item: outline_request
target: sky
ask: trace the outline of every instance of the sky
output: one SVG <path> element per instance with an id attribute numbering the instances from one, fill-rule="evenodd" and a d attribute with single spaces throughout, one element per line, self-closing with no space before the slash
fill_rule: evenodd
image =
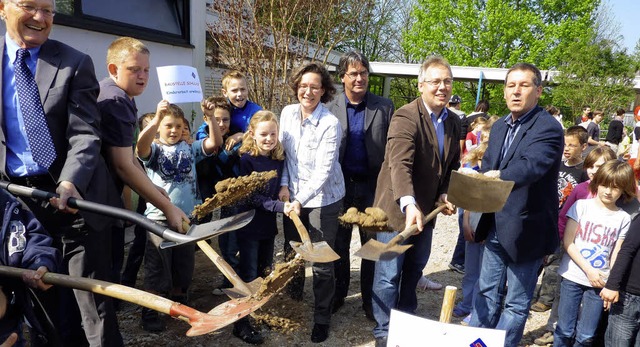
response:
<path id="1" fill-rule="evenodd" d="M 618 21 L 621 26 L 621 30 L 620 34 L 624 36 L 623 46 L 627 48 L 627 53 L 632 53 L 636 43 L 640 37 L 640 24 L 638 24 L 640 16 L 640 0 L 608 0 L 608 3 L 611 9 L 612 17 Z"/>

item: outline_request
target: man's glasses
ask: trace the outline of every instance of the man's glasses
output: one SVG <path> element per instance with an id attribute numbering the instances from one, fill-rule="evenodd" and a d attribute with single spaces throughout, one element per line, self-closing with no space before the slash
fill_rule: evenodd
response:
<path id="1" fill-rule="evenodd" d="M 367 70 L 362 70 L 364 71 L 356 72 L 351 72 L 346 74 L 349 78 L 351 80 L 356 80 L 358 76 L 362 76 L 360 77 L 364 78 L 368 77 L 369 73 Z"/>
<path id="2" fill-rule="evenodd" d="M 424 82 L 428 84 L 433 87 L 439 87 L 443 82 L 446 87 L 452 86 L 453 80 L 451 79 L 446 79 L 442 80 L 425 80 Z"/>
<path id="3" fill-rule="evenodd" d="M 56 13 L 53 9 L 49 8 L 43 8 L 34 6 L 31 4 L 27 3 L 23 3 L 11 2 L 15 5 L 31 15 L 34 16 L 36 15 L 38 11 L 40 11 L 44 17 L 50 18 L 54 17 Z"/>

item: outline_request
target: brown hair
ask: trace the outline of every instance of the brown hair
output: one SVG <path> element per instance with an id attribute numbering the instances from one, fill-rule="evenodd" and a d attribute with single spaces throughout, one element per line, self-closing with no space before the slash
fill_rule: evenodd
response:
<path id="1" fill-rule="evenodd" d="M 636 197 L 636 188 L 635 179 L 632 167 L 628 163 L 614 159 L 608 161 L 600 167 L 594 175 L 589 185 L 590 192 L 595 195 L 599 186 L 611 187 L 616 188 L 621 190 L 621 197 L 625 203 Z"/>
<path id="2" fill-rule="evenodd" d="M 616 159 L 616 154 L 610 147 L 606 146 L 599 146 L 592 149 L 587 155 L 584 161 L 583 168 L 585 169 L 594 167 L 595 163 L 601 158 L 604 158 L 605 162 L 611 160 Z"/>
<path id="3" fill-rule="evenodd" d="M 228 111 L 230 115 L 232 110 L 231 106 L 226 98 L 220 96 L 216 97 L 217 96 L 212 96 L 205 99 L 201 102 L 201 108 L 204 113 L 205 105 L 204 107 L 205 102 L 208 102 L 213 104 L 213 111 L 215 111 L 215 109 L 222 109 Z M 206 120 L 206 114 L 203 114 L 203 116 Z"/>
<path id="4" fill-rule="evenodd" d="M 326 103 L 332 100 L 337 91 L 332 82 L 331 77 L 327 69 L 322 65 L 316 62 L 312 62 L 305 65 L 300 68 L 290 77 L 289 82 L 289 86 L 297 97 L 298 87 L 303 75 L 307 73 L 315 73 L 321 76 L 322 89 L 323 88 L 325 92 L 322 96 L 320 101 L 323 103 Z"/>
<path id="5" fill-rule="evenodd" d="M 107 55 L 106 60 L 107 64 L 118 64 L 124 62 L 130 54 L 135 53 L 139 53 L 143 54 L 150 55 L 149 49 L 140 41 L 134 38 L 128 37 L 120 37 L 111 43 L 107 50 Z"/>
<path id="6" fill-rule="evenodd" d="M 582 145 L 587 143 L 588 141 L 589 136 L 587 130 L 583 127 L 579 125 L 575 125 L 570 127 L 565 130 L 565 136 L 569 137 L 573 137 L 577 138 L 580 144 Z"/>
<path id="7" fill-rule="evenodd" d="M 478 165 L 478 163 L 482 161 L 482 158 L 488 147 L 488 143 L 485 141 L 486 142 L 481 142 L 478 146 L 467 153 L 464 157 L 462 161 L 464 163 L 468 163 L 472 165 Z"/>
<path id="8" fill-rule="evenodd" d="M 260 122 L 274 122 L 278 128 L 279 127 L 276 115 L 272 111 L 263 110 L 257 112 L 251 117 L 248 129 L 248 131 L 243 135 L 242 144 L 239 150 L 240 154 L 248 153 L 252 156 L 259 156 L 259 150 L 252 136 L 254 131 Z M 280 141 L 278 140 L 277 144 L 271 151 L 269 157 L 274 160 L 284 160 L 285 156 L 283 147 Z"/>

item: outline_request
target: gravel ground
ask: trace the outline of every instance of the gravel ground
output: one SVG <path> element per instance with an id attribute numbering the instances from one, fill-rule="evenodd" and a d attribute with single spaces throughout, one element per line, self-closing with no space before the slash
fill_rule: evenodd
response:
<path id="1" fill-rule="evenodd" d="M 360 307 L 359 280 L 359 257 L 351 257 L 351 283 L 350 292 L 345 304 L 332 318 L 330 337 L 322 344 L 312 344 L 309 339 L 312 326 L 312 305 L 311 278 L 310 267 L 305 268 L 307 279 L 303 302 L 290 301 L 286 295 L 279 294 L 256 313 L 262 316 L 266 314 L 273 320 L 277 318 L 280 323 L 273 327 L 258 324 L 265 338 L 264 346 L 375 346 L 372 331 L 374 323 L 366 319 Z M 127 346 L 250 346 L 232 335 L 232 325 L 209 334 L 197 337 L 186 337 L 185 334 L 189 327 L 187 323 L 166 317 L 167 331 L 158 334 L 145 332 L 140 326 L 140 308 L 131 304 L 125 304 L 119 313 L 119 324 Z M 431 279 L 444 285 L 461 286 L 462 275 L 449 270 L 448 267 L 456 240 L 458 231 L 456 216 L 439 216 L 434 233 L 431 256 L 424 273 Z M 204 312 L 208 311 L 224 301 L 226 297 L 212 295 L 211 291 L 221 282 L 222 276 L 215 266 L 201 252 L 197 252 L 195 273 L 190 295 L 190 306 Z M 423 292 L 419 290 L 417 315 L 438 321 L 444 293 L 444 290 Z M 542 332 L 549 313 L 530 312 L 521 346 L 529 346 Z M 359 238 L 353 236 L 351 249 L 353 253 L 360 248 Z M 276 253 L 282 250 L 282 232 L 276 238 Z M 282 260 L 282 253 L 277 253 L 276 261 Z M 415 338 L 423 338 L 425 333 L 419 332 Z M 452 324 L 458 324 L 460 319 L 452 318 Z M 461 291 L 458 291 L 457 300 L 461 299 Z M 138 285 L 142 282 L 139 276 Z"/>

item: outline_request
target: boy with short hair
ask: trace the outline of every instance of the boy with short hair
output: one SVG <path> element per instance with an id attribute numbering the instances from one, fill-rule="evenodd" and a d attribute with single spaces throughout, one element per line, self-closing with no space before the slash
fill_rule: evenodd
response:
<path id="1" fill-rule="evenodd" d="M 223 144 L 217 124 L 209 118 L 207 122 L 214 136 L 194 141 L 191 145 L 182 140 L 182 134 L 184 114 L 179 107 L 164 100 L 158 104 L 156 115 L 141 133 L 136 146 L 138 157 L 143 161 L 149 177 L 153 183 L 165 189 L 169 195 L 171 202 L 177 206 L 185 213 L 191 213 L 200 200 L 197 193 L 195 164 L 207 156 L 212 155 L 217 148 Z M 163 250 L 159 248 L 162 238 L 149 232 L 148 234 L 144 265 L 145 272 L 144 285 L 145 290 L 163 295 L 170 295 L 174 301 L 185 303 L 187 299 L 187 291 L 192 279 L 194 264 L 194 244 L 188 244 Z M 142 309 L 142 325 L 145 330 L 156 332 L 165 330 L 165 325 L 155 310 Z M 162 211 L 149 202 L 144 216 L 160 223 L 166 223 L 166 217 Z M 160 133 L 158 140 L 154 142 L 156 133 Z"/>
<path id="2" fill-rule="evenodd" d="M 564 143 L 563 160 L 559 168 L 558 183 L 558 190 L 560 205 L 560 209 L 576 185 L 589 179 L 583 169 L 583 152 L 586 150 L 589 136 L 587 130 L 582 126 L 578 125 L 574 125 L 565 130 Z M 557 320 L 557 306 L 559 298 L 559 291 L 560 277 L 557 272 L 560 262 L 565 251 L 561 243 L 558 250 L 553 254 L 546 257 L 544 268 L 544 272 L 537 297 L 537 301 L 531 305 L 531 310 L 537 312 L 542 312 L 552 309 L 551 313 L 548 320 L 545 333 L 533 342 L 539 345 L 545 345 L 553 342 L 553 336 L 554 326 Z"/>
<path id="3" fill-rule="evenodd" d="M 189 221 L 187 215 L 171 203 L 164 192 L 151 182 L 133 154 L 134 135 L 137 122 L 137 110 L 134 97 L 140 95 L 146 88 L 149 76 L 149 61 L 150 51 L 141 41 L 128 37 L 122 37 L 113 41 L 107 51 L 107 65 L 109 76 L 100 82 L 100 93 L 98 99 L 98 105 L 102 118 L 101 124 L 103 145 L 102 150 L 104 154 L 119 189 L 125 184 L 129 186 L 146 200 L 161 209 L 166 217 L 170 228 L 182 232 L 182 221 Z"/>
<path id="4" fill-rule="evenodd" d="M 22 207 L 19 201 L 4 189 L 0 189 L 0 211 L 2 218 L 0 222 L 0 265 L 24 268 L 32 270 L 22 280 L 11 278 L 2 278 L 0 289 L 0 319 L 0 343 L 4 342 L 15 331 L 18 335 L 18 340 L 16 346 L 25 346 L 25 341 L 22 332 L 22 325 L 23 317 L 26 317 L 31 325 L 31 345 L 38 345 L 44 343 L 38 337 L 45 336 L 45 332 L 39 324 L 35 317 L 29 295 L 25 288 L 25 284 L 31 287 L 46 290 L 52 286 L 43 283 L 41 279 L 44 274 L 49 271 L 57 271 L 61 260 L 60 253 L 52 244 L 53 240 L 40 223 L 30 211 Z"/>
<path id="5" fill-rule="evenodd" d="M 239 175 L 239 158 L 238 151 L 242 143 L 240 140 L 230 148 L 222 147 L 218 150 L 216 154 L 203 160 L 196 165 L 196 170 L 198 178 L 198 184 L 202 200 L 211 197 L 215 194 L 215 185 L 218 181 Z M 214 120 L 217 124 L 223 140 L 229 139 L 232 107 L 225 97 L 210 97 L 202 101 L 201 106 L 204 115 L 203 117 L 206 123 L 210 119 Z M 239 249 L 236 238 L 235 231 L 223 234 L 218 237 L 218 242 L 222 258 L 231 265 L 234 270 L 238 270 L 239 260 L 237 256 Z M 216 295 L 224 295 L 221 289 L 231 287 L 231 284 L 225 277 L 222 283 L 212 292 Z M 208 134 L 210 129 L 206 125 L 199 128 L 196 138 L 205 138 Z M 225 217 L 233 215 L 235 211 L 233 208 L 226 207 L 221 209 L 221 217 Z"/>
<path id="6" fill-rule="evenodd" d="M 225 140 L 225 147 L 229 149 L 233 148 L 236 144 L 241 142 L 244 132 L 246 132 L 251 118 L 254 114 L 263 108 L 248 99 L 248 89 L 246 76 L 241 72 L 237 70 L 230 70 L 223 75 L 222 80 L 222 93 L 231 106 L 230 136 Z M 202 133 L 200 130 L 205 128 L 207 124 L 202 124 L 195 139 L 201 139 Z"/>

